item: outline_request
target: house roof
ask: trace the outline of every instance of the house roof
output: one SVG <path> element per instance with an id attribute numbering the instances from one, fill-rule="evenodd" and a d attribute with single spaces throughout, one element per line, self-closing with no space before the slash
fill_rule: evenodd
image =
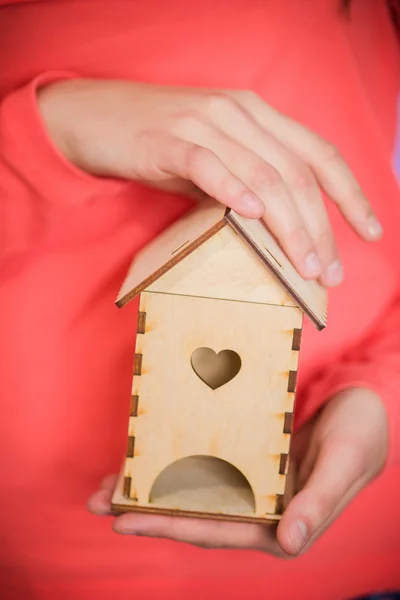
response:
<path id="1" fill-rule="evenodd" d="M 262 221 L 243 217 L 213 200 L 202 202 L 169 227 L 138 253 L 131 265 L 116 301 L 117 307 L 122 307 L 139 294 L 219 231 L 226 226 L 231 226 L 253 251 L 255 256 L 274 274 L 299 306 L 319 330 L 326 326 L 327 314 L 327 292 L 317 281 L 305 281 L 293 266 Z"/>

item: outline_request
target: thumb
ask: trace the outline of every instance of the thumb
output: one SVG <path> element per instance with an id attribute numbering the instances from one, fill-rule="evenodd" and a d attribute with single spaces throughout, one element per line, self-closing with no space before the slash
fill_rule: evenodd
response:
<path id="1" fill-rule="evenodd" d="M 359 447 L 348 443 L 332 443 L 321 447 L 313 470 L 303 489 L 294 497 L 283 515 L 278 527 L 277 534 L 278 543 L 285 552 L 290 555 L 295 555 L 301 552 L 306 545 L 318 537 L 341 512 L 362 486 L 362 453 Z"/>

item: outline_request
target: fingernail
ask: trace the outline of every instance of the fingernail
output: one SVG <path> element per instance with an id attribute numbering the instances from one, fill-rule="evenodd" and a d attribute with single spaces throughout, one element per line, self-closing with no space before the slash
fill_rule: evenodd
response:
<path id="1" fill-rule="evenodd" d="M 308 275 L 313 276 L 317 276 L 321 273 L 322 267 L 317 255 L 315 252 L 310 252 L 312 253 L 309 253 L 306 259 L 305 264 L 307 272 Z"/>
<path id="2" fill-rule="evenodd" d="M 251 212 L 255 217 L 262 217 L 265 211 L 265 206 L 262 200 L 250 192 L 246 192 L 241 199 L 242 207 L 247 211 Z"/>
<path id="3" fill-rule="evenodd" d="M 380 238 L 383 233 L 383 229 L 381 225 L 376 218 L 376 217 L 373 216 L 368 219 L 366 224 L 368 232 L 373 238 Z"/>
<path id="4" fill-rule="evenodd" d="M 290 528 L 289 532 L 290 540 L 291 540 L 294 552 L 299 552 L 304 546 L 307 540 L 307 528 L 305 523 L 299 520 L 293 523 Z"/>
<path id="5" fill-rule="evenodd" d="M 341 283 L 344 277 L 344 273 L 342 265 L 340 261 L 336 260 L 328 267 L 327 272 L 325 278 L 327 285 L 331 286 L 335 286 Z"/>

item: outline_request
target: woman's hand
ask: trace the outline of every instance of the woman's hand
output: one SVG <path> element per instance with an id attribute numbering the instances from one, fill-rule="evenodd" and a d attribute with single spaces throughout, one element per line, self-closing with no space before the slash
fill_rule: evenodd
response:
<path id="1" fill-rule="evenodd" d="M 120 81 L 86 80 L 77 79 L 53 83 L 38 91 L 39 108 L 50 136 L 60 150 L 73 164 L 91 174 L 137 180 L 165 190 L 188 194 L 200 192 L 214 198 L 244 216 L 263 219 L 299 272 L 306 278 L 319 279 L 326 287 L 341 283 L 343 273 L 335 241 L 320 190 L 321 187 L 341 211 L 345 218 L 363 239 L 373 241 L 381 237 L 381 228 L 359 186 L 337 149 L 306 128 L 274 110 L 253 92 L 162 87 L 155 85 Z"/>
<path id="2" fill-rule="evenodd" d="M 295 556 L 309 549 L 318 537 L 326 530 L 361 489 L 377 476 L 384 466 L 388 448 L 388 429 L 386 411 L 378 396 L 372 391 L 357 388 L 342 392 L 333 398 L 312 422 L 307 425 L 293 438 L 292 457 L 299 466 L 298 492 L 287 508 L 277 528 L 254 524 L 242 524 L 208 520 L 129 513 L 116 517 L 113 529 L 119 533 L 172 539 L 210 548 L 254 549 L 282 557 Z M 105 480 L 101 489 L 93 495 L 89 502 L 89 510 L 98 515 L 111 515 L 111 498 L 116 478 L 110 477 Z"/>

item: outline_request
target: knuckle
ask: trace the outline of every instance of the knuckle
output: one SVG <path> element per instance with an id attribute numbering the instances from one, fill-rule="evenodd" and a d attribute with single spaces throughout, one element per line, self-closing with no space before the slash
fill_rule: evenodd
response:
<path id="1" fill-rule="evenodd" d="M 360 212 L 364 219 L 370 218 L 375 216 L 374 211 L 371 205 L 367 199 L 363 191 L 359 185 L 356 181 L 352 181 L 348 186 L 348 197 L 351 201 L 357 208 Z"/>
<path id="2" fill-rule="evenodd" d="M 315 238 L 315 244 L 317 248 L 321 248 L 326 249 L 330 256 L 337 256 L 338 253 L 332 229 L 329 227 L 322 229 Z"/>
<path id="3" fill-rule="evenodd" d="M 324 140 L 320 140 L 319 149 L 318 151 L 321 162 L 342 162 L 343 160 L 340 152 L 338 148 L 333 144 Z"/>
<path id="4" fill-rule="evenodd" d="M 334 507 L 332 504 L 332 499 L 328 493 L 321 492 L 314 500 L 312 513 L 311 521 L 310 525 L 311 525 L 310 529 L 312 532 L 316 530 L 320 524 L 326 520 L 330 515 L 336 507 L 336 502 Z"/>
<path id="5" fill-rule="evenodd" d="M 228 202 L 236 202 L 238 195 L 238 189 L 237 182 L 234 177 L 231 176 L 231 174 L 222 174 L 219 181 L 219 188 L 221 191 L 221 197 L 225 198 Z"/>
<path id="6" fill-rule="evenodd" d="M 155 127 L 148 127 L 141 130 L 137 132 L 135 136 L 136 144 L 146 145 L 147 146 L 150 144 L 159 143 L 160 135 L 160 131 Z"/>
<path id="7" fill-rule="evenodd" d="M 259 101 L 260 97 L 257 93 L 250 89 L 238 89 L 240 90 L 236 90 L 234 94 L 236 98 L 240 100 L 250 102 Z"/>
<path id="8" fill-rule="evenodd" d="M 226 94 L 222 93 L 213 92 L 205 97 L 205 109 L 212 114 L 219 115 L 238 110 L 238 106 L 236 101 L 230 96 Z"/>
<path id="9" fill-rule="evenodd" d="M 313 246 L 312 241 L 308 232 L 305 226 L 302 222 L 299 222 L 290 229 L 287 234 L 288 241 L 290 241 L 291 246 L 299 251 L 307 251 Z"/>
<path id="10" fill-rule="evenodd" d="M 287 172 L 286 178 L 291 187 L 295 188 L 301 191 L 306 191 L 316 187 L 317 186 L 315 177 L 310 169 L 304 165 L 300 164 L 295 164 L 290 167 Z"/>
<path id="11" fill-rule="evenodd" d="M 181 112 L 173 116 L 170 124 L 170 128 L 172 132 L 176 135 L 180 136 L 185 139 L 190 138 L 197 134 L 201 129 L 203 124 L 201 115 L 198 111 L 192 110 L 190 111 Z"/>
<path id="12" fill-rule="evenodd" d="M 258 192 L 260 193 L 267 188 L 274 188 L 282 184 L 282 180 L 281 176 L 277 170 L 273 167 L 267 164 L 263 163 L 257 165 L 254 169 L 251 177 L 250 186 L 253 191 L 257 193 Z"/>
<path id="13" fill-rule="evenodd" d="M 205 159 L 206 155 L 209 151 L 205 148 L 194 144 L 191 144 L 188 148 L 186 152 L 186 161 L 187 167 L 190 172 L 198 171 Z"/>

